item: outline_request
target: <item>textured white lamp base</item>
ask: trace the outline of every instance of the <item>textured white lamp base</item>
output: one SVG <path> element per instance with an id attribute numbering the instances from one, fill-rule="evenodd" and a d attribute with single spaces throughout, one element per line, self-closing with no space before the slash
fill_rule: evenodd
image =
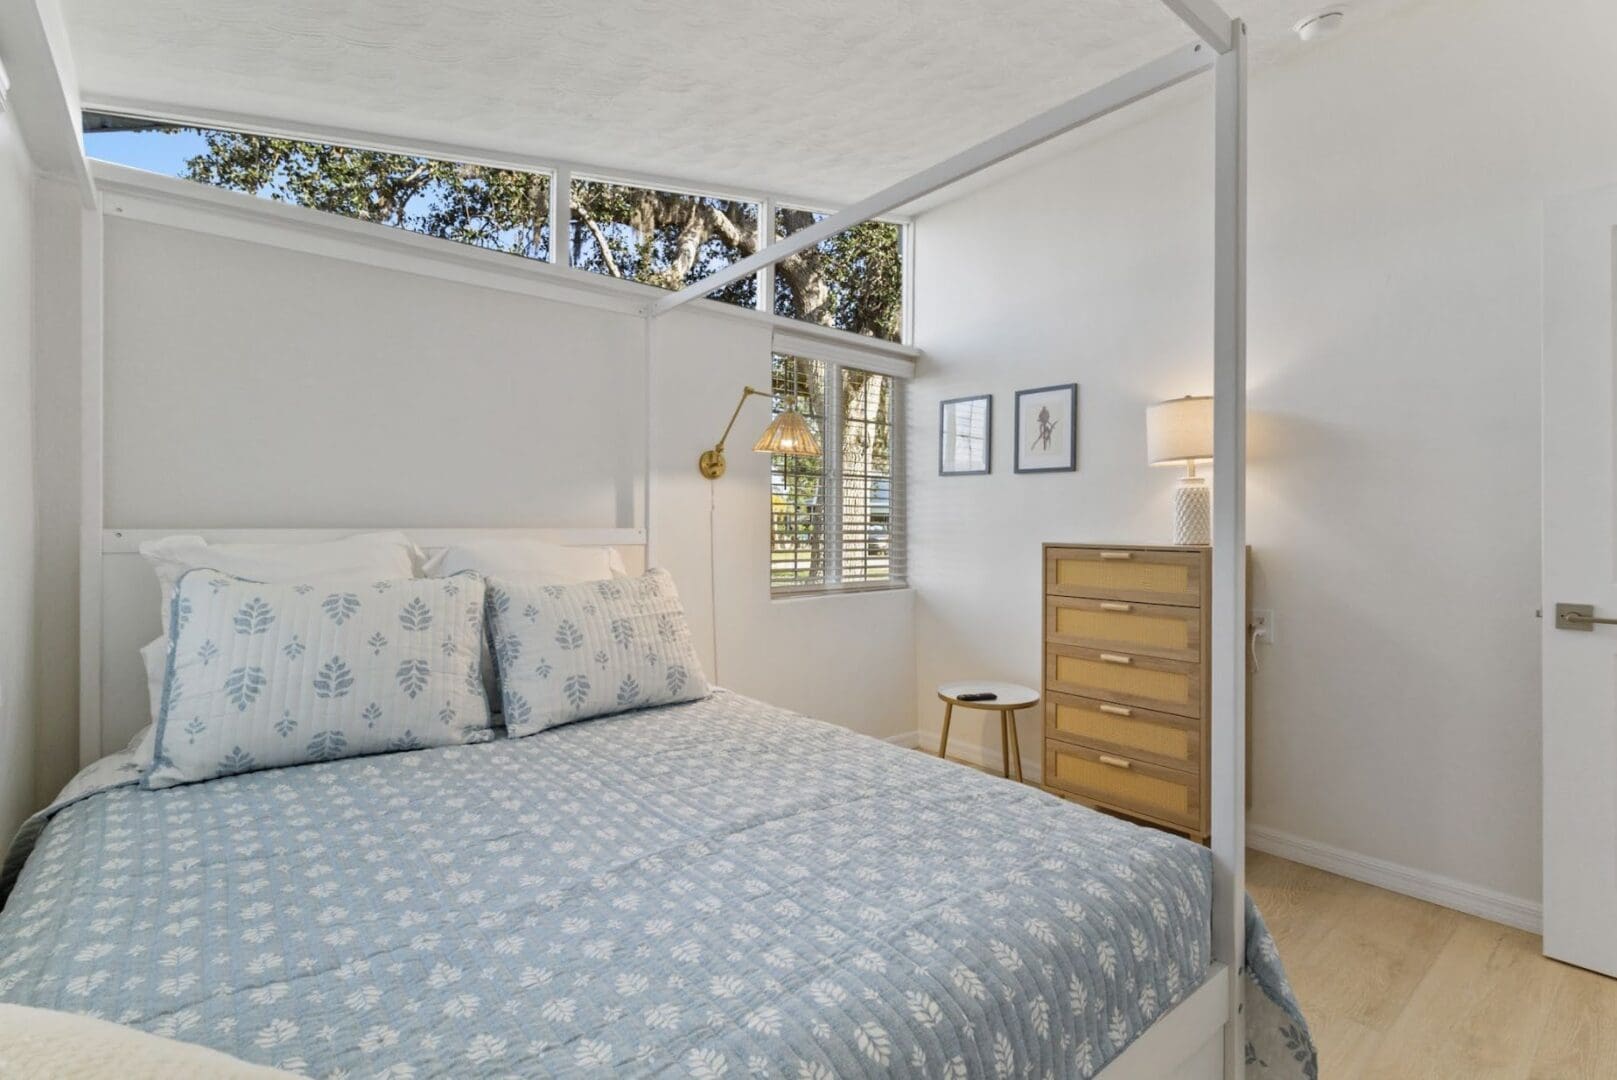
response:
<path id="1" fill-rule="evenodd" d="M 1210 491 L 1203 477 L 1186 477 L 1180 479 L 1174 494 L 1174 545 L 1207 545 L 1211 543 L 1211 504 Z"/>

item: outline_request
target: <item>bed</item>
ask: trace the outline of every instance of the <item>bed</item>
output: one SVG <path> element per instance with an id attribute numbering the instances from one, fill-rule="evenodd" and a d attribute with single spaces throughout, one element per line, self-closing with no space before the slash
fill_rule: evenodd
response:
<path id="1" fill-rule="evenodd" d="M 0 1001 L 87 1013 L 311 1076 L 704 1075 L 1093 1076 L 1208 976 L 1211 856 L 1192 843 L 1105 817 L 1042 793 L 719 690 L 701 701 L 576 723 L 526 738 L 298 765 L 151 792 L 129 784 L 134 767 L 116 754 L 96 763 L 22 830 L 0 881 Z M 1247 1002 L 1249 1075 L 1313 1076 L 1313 1050 L 1260 920 L 1249 911 Z"/>

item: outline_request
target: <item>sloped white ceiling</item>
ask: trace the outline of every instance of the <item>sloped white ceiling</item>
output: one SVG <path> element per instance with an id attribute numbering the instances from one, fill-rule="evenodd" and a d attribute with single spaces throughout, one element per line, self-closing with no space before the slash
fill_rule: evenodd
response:
<path id="1" fill-rule="evenodd" d="M 805 194 L 841 202 L 868 193 L 1193 38 L 1157 0 L 398 0 L 62 0 L 85 101 L 227 112 L 572 161 L 757 190 Z M 1324 0 L 1247 0 L 1241 6 L 1259 38 L 1273 38 Z"/>

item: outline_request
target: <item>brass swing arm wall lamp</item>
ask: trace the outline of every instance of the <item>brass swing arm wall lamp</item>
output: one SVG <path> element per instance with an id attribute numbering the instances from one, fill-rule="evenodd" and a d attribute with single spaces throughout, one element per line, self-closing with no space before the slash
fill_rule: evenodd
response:
<path id="1" fill-rule="evenodd" d="M 774 417 L 752 449 L 758 452 L 798 456 L 819 456 L 821 448 L 805 418 L 794 409 L 790 409 Z M 726 441 L 747 399 L 752 396 L 770 397 L 770 393 L 746 385 L 722 435 L 714 447 L 702 453 L 699 459 L 699 470 L 702 476 L 714 481 L 725 474 L 726 468 L 724 450 Z"/>

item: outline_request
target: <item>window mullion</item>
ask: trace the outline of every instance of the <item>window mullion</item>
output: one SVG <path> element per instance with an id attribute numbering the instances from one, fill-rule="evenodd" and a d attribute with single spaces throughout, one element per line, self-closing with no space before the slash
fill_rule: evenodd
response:
<path id="1" fill-rule="evenodd" d="M 836 587 L 842 583 L 843 556 L 842 511 L 843 492 L 842 471 L 842 442 L 844 418 L 841 413 L 841 388 L 842 368 L 840 364 L 826 362 L 824 380 L 822 459 L 823 465 L 822 489 L 829 493 L 823 500 L 822 520 L 825 533 L 826 564 L 825 581 L 826 587 Z"/>
<path id="2" fill-rule="evenodd" d="M 907 583 L 908 574 L 907 559 L 908 529 L 906 475 L 906 442 L 903 436 L 905 416 L 905 397 L 907 389 L 904 380 L 893 378 L 889 384 L 888 436 L 889 454 L 889 523 L 888 534 L 889 542 L 888 563 L 890 584 L 901 586 Z"/>
<path id="3" fill-rule="evenodd" d="M 553 173 L 550 189 L 549 222 L 550 235 L 549 252 L 549 262 L 566 267 L 570 261 L 570 214 L 571 172 L 564 168 L 558 168 Z"/>
<path id="4" fill-rule="evenodd" d="M 760 203 L 758 227 L 758 251 L 774 243 L 776 203 L 773 199 L 766 197 Z M 769 313 L 774 312 L 775 264 L 771 263 L 761 269 L 757 279 L 758 285 L 757 308 L 760 312 Z"/>

